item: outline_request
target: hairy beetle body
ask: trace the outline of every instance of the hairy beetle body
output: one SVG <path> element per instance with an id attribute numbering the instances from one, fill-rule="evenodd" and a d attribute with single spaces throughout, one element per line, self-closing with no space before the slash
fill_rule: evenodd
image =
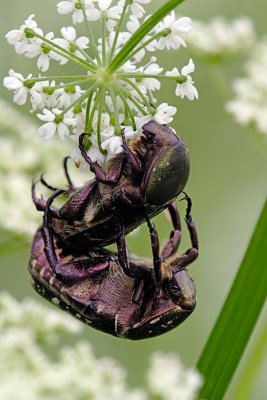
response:
<path id="1" fill-rule="evenodd" d="M 145 221 L 147 217 L 153 217 L 171 204 L 183 189 L 188 179 L 190 166 L 188 149 L 182 140 L 177 137 L 169 127 L 151 121 L 142 126 L 143 134 L 129 141 L 129 145 L 124 141 L 124 153 L 119 154 L 108 162 L 105 170 L 88 158 L 81 144 L 81 152 L 97 177 L 78 189 L 71 188 L 69 192 L 70 198 L 61 208 L 53 210 L 53 227 L 55 235 L 70 246 L 82 252 L 99 246 L 103 247 L 117 241 L 119 235 L 118 225 L 123 226 L 126 234 L 130 232 Z M 44 211 L 46 202 L 42 199 L 37 199 L 33 188 L 33 199 L 38 210 Z"/>
<path id="2" fill-rule="evenodd" d="M 171 272 L 171 278 L 164 282 L 159 298 L 155 298 L 155 289 L 153 277 L 153 267 L 151 263 L 140 259 L 131 260 L 131 267 L 133 271 L 142 268 L 146 271 L 143 276 L 133 277 L 127 276 L 120 265 L 116 254 L 103 249 L 95 250 L 85 255 L 78 255 L 74 252 L 61 247 L 62 243 L 55 239 L 54 244 L 58 260 L 66 268 L 70 268 L 74 264 L 79 265 L 82 270 L 83 261 L 96 260 L 103 267 L 96 272 L 67 282 L 59 280 L 54 274 L 44 253 L 44 241 L 40 230 L 38 230 L 33 240 L 29 271 L 32 277 L 34 288 L 38 293 L 58 307 L 65 310 L 84 323 L 102 331 L 116 336 L 135 340 L 157 336 L 174 328 L 183 322 L 192 312 L 195 306 L 195 287 L 185 268 L 179 269 L 181 258 L 172 256 L 167 258 L 162 267 Z M 175 293 L 172 292 L 174 284 L 176 289 Z M 177 296 L 177 287 L 180 291 Z"/>

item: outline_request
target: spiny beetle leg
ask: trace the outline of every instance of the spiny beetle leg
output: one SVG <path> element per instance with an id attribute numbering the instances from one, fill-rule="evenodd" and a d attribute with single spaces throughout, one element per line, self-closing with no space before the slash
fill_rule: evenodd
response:
<path id="1" fill-rule="evenodd" d="M 161 259 L 159 254 L 160 250 L 158 235 L 158 234 L 154 226 L 151 222 L 148 216 L 146 214 L 146 221 L 149 229 L 150 235 L 152 252 L 153 260 L 154 274 L 154 278 L 156 289 L 156 297 L 158 297 L 160 292 L 162 281 L 161 263 Z"/>
<path id="2" fill-rule="evenodd" d="M 38 198 L 36 194 L 36 182 L 33 181 L 32 184 L 31 191 L 33 203 L 34 203 L 37 210 L 40 211 L 45 211 L 47 201 L 42 198 Z M 59 216 L 58 209 L 51 207 L 50 210 L 51 215 L 55 218 L 60 218 Z"/>
<path id="3" fill-rule="evenodd" d="M 118 234 L 117 246 L 118 252 L 118 260 L 125 274 L 130 277 L 137 278 L 144 278 L 144 276 L 151 277 L 151 268 L 148 267 L 142 264 L 138 264 L 130 262 L 128 258 L 126 247 L 125 234 L 125 230 L 124 226 L 118 224 L 117 226 Z"/>
<path id="4" fill-rule="evenodd" d="M 74 259 L 70 262 L 67 262 L 61 265 L 58 261 L 55 249 L 52 227 L 50 225 L 50 221 L 51 217 L 50 212 L 50 207 L 55 198 L 65 192 L 62 190 L 56 190 L 50 197 L 47 201 L 44 214 L 42 232 L 44 243 L 44 251 L 48 261 L 51 268 L 55 274 L 59 279 L 64 280 L 68 282 L 72 282 L 73 280 L 82 279 L 93 276 L 103 271 L 109 267 L 110 263 L 110 257 L 97 257 L 90 258 L 86 257 L 83 259 Z"/>
<path id="5" fill-rule="evenodd" d="M 84 137 L 88 134 L 82 133 L 79 137 L 79 148 L 83 157 L 88 164 L 89 164 L 91 172 L 93 172 L 95 175 L 96 180 L 101 183 L 108 184 L 113 184 L 118 182 L 121 176 L 125 161 L 122 157 L 121 162 L 116 163 L 116 168 L 110 169 L 106 174 L 100 165 L 96 162 L 93 162 L 86 152 L 83 146 L 83 141 Z"/>
<path id="6" fill-rule="evenodd" d="M 164 248 L 162 252 L 162 260 L 165 260 L 175 253 L 177 250 L 180 242 L 181 236 L 181 223 L 179 214 L 177 206 L 175 202 L 172 202 L 168 207 L 168 208 L 171 218 L 174 230 L 172 231 L 171 232 L 169 241 L 167 243 Z"/>
<path id="7" fill-rule="evenodd" d="M 193 220 L 191 214 L 192 202 L 190 198 L 187 194 L 183 192 L 185 195 L 184 200 L 188 201 L 187 202 L 187 207 L 185 220 L 190 235 L 191 243 L 192 247 L 190 248 L 184 253 L 175 259 L 171 264 L 173 267 L 173 271 L 174 273 L 181 269 L 185 268 L 187 266 L 193 262 L 198 256 L 198 240 L 197 233 L 194 221 Z"/>
<path id="8" fill-rule="evenodd" d="M 125 133 L 125 129 L 122 129 L 122 133 L 121 131 L 123 145 L 122 145 L 125 155 L 126 153 L 127 160 L 131 166 L 133 170 L 137 172 L 141 172 L 142 170 L 142 164 L 140 160 L 140 159 L 137 158 L 129 148 L 126 141 Z"/>

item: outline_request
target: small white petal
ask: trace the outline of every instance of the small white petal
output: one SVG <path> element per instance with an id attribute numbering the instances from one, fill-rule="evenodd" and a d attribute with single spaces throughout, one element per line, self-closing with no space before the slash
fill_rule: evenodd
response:
<path id="1" fill-rule="evenodd" d="M 47 139 L 45 140 L 51 139 L 54 135 L 56 131 L 56 124 L 53 122 L 47 122 L 47 123 L 41 126 L 38 130 L 38 136 L 42 138 L 43 139 Z"/>

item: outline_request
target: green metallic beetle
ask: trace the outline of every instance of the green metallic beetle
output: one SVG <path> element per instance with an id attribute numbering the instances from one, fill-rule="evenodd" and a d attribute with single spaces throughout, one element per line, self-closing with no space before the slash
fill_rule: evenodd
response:
<path id="1" fill-rule="evenodd" d="M 95 175 L 95 179 L 91 180 L 79 189 L 75 189 L 66 172 L 69 183 L 69 188 L 66 192 L 69 198 L 63 206 L 59 209 L 51 207 L 53 222 L 51 226 L 51 233 L 72 249 L 85 254 L 91 249 L 108 245 L 112 243 L 123 243 L 125 235 L 132 231 L 146 220 L 154 216 L 170 205 L 183 189 L 188 179 L 190 167 L 188 149 L 182 140 L 167 126 L 158 124 L 153 120 L 142 126 L 143 133 L 126 143 L 123 131 L 122 135 L 124 152 L 111 159 L 104 170 L 95 162 L 91 161 L 83 147 L 84 133 L 80 137 L 80 148 L 83 156 Z M 37 199 L 35 192 L 35 185 L 33 185 L 32 196 L 37 209 L 45 211 L 46 202 L 43 198 Z M 56 275 L 58 271 L 55 263 L 51 266 Z M 123 262 L 120 257 L 121 251 L 119 250 L 119 260 Z"/>

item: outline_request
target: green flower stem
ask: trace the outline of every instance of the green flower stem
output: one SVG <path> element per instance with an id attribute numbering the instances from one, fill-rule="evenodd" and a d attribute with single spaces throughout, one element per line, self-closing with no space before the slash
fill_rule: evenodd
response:
<path id="1" fill-rule="evenodd" d="M 143 43 L 138 47 L 135 49 L 129 54 L 127 59 L 129 60 L 137 53 L 148 45 L 148 44 L 162 36 L 162 32 L 159 32 L 153 36 Z"/>
<path id="2" fill-rule="evenodd" d="M 129 55 L 132 51 L 140 42 L 145 36 L 145 35 L 149 33 L 154 26 L 160 21 L 171 11 L 185 0 L 170 0 L 163 6 L 149 17 L 138 29 L 122 48 L 119 52 L 114 58 L 107 69 L 108 74 L 112 74 L 121 67 L 128 58 Z"/>
<path id="3" fill-rule="evenodd" d="M 40 39 L 51 47 L 51 50 L 62 56 L 66 58 L 70 61 L 82 66 L 93 73 L 96 70 L 82 59 L 73 53 L 67 50 L 46 38 L 32 31 L 34 34 L 34 36 Z"/>
<path id="4" fill-rule="evenodd" d="M 105 65 L 106 65 L 106 17 L 105 13 L 102 12 L 101 18 L 102 26 L 102 64 Z"/>
<path id="5" fill-rule="evenodd" d="M 100 66 L 101 62 L 101 61 L 98 53 L 96 44 L 93 32 L 92 33 L 91 25 L 87 19 L 87 18 L 85 10 L 84 3 L 83 1 L 81 2 L 82 6 L 82 10 L 86 27 L 88 34 L 90 43 L 90 47 L 92 50 L 97 61 Z"/>
<path id="6" fill-rule="evenodd" d="M 29 85 L 27 84 L 32 84 L 43 81 L 55 81 L 60 80 L 62 81 L 66 79 L 71 79 L 88 80 L 89 77 L 85 75 L 71 75 L 67 76 L 54 76 L 35 78 L 31 78 L 24 81 L 25 86 Z"/>
<path id="7" fill-rule="evenodd" d="M 86 110 L 85 127 L 85 132 L 89 134 L 93 133 L 90 127 L 89 120 L 90 110 L 94 93 L 93 89 L 90 89 L 90 92 L 88 94 L 88 98 L 86 106 Z"/>
<path id="8" fill-rule="evenodd" d="M 95 90 L 94 104 L 91 111 L 88 121 L 88 129 L 90 133 L 93 132 L 93 120 L 98 104 L 99 100 L 100 90 L 101 89 L 97 88 Z"/>
<path id="9" fill-rule="evenodd" d="M 67 87 L 69 87 L 78 85 L 82 85 L 82 84 L 94 81 L 98 80 L 97 79 L 97 78 L 93 76 L 91 77 L 86 77 L 86 79 L 73 81 L 68 83 L 63 84 L 51 87 L 51 89 L 55 90 L 57 89 L 61 89 Z"/>
<path id="10" fill-rule="evenodd" d="M 267 318 L 265 318 L 265 323 L 259 338 L 256 343 L 251 350 L 246 363 L 244 370 L 239 379 L 233 398 L 236 400 L 247 400 L 251 399 L 251 391 L 257 374 L 265 356 L 266 356 L 267 346 Z"/>
<path id="11" fill-rule="evenodd" d="M 120 126 L 118 119 L 119 114 L 117 101 L 115 96 L 114 91 L 112 87 L 109 87 L 108 91 L 109 91 L 112 101 L 114 109 L 115 127 L 115 134 L 121 131 Z"/>
<path id="12" fill-rule="evenodd" d="M 63 117 L 67 112 L 73 108 L 78 104 L 82 104 L 85 99 L 88 98 L 89 95 L 94 86 L 98 85 L 96 81 L 88 90 L 75 101 L 65 109 L 59 114 L 55 117 L 58 118 Z"/>
<path id="13" fill-rule="evenodd" d="M 124 94 L 119 85 L 115 85 L 114 88 L 115 91 L 121 99 L 124 105 L 125 112 L 125 116 L 127 113 L 127 117 L 129 114 L 131 122 L 134 131 L 136 130 L 136 126 L 135 119 L 130 107 L 127 102 L 127 100 Z"/>
<path id="14" fill-rule="evenodd" d="M 96 70 L 98 67 L 94 60 L 93 60 L 87 52 L 80 48 L 76 45 L 77 49 L 86 59 L 92 66 Z"/>
<path id="15" fill-rule="evenodd" d="M 129 95 L 131 96 L 128 97 L 130 101 L 134 104 L 143 115 L 147 115 L 147 113 L 139 103 L 135 100 L 133 96 Z"/>
<path id="16" fill-rule="evenodd" d="M 101 119 L 105 101 L 105 96 L 106 88 L 102 88 L 100 89 L 99 100 L 98 110 L 97 129 L 97 140 L 99 149 L 102 154 L 106 154 L 106 151 L 102 149 L 101 132 Z"/>
<path id="17" fill-rule="evenodd" d="M 129 79 L 125 78 L 120 78 L 127 83 L 131 86 L 132 86 L 135 91 L 137 92 L 141 99 L 141 101 L 143 101 L 147 108 L 150 109 L 151 106 L 150 105 L 146 98 L 136 84 Z"/>
<path id="18" fill-rule="evenodd" d="M 199 399 L 214 400 L 220 400 L 224 398 L 225 393 L 232 378 L 244 351 L 265 301 L 267 292 L 267 200 L 266 200 L 244 257 L 219 317 L 198 362 L 197 366 L 205 381 L 199 395 Z"/>
<path id="19" fill-rule="evenodd" d="M 176 76 L 170 76 L 158 74 L 159 75 L 154 74 L 138 73 L 140 72 L 132 73 L 120 73 L 120 72 L 116 74 L 117 78 L 150 78 L 168 80 L 175 80 L 182 78 L 180 77 L 186 78 L 186 77 L 182 75 Z"/>
<path id="20" fill-rule="evenodd" d="M 119 34 L 120 30 L 121 32 L 121 27 L 127 8 L 128 8 L 129 0 L 126 0 L 118 23 L 116 27 L 115 35 L 112 46 L 109 57 L 109 60 L 111 60 L 113 56 L 115 51 L 118 38 Z"/>

